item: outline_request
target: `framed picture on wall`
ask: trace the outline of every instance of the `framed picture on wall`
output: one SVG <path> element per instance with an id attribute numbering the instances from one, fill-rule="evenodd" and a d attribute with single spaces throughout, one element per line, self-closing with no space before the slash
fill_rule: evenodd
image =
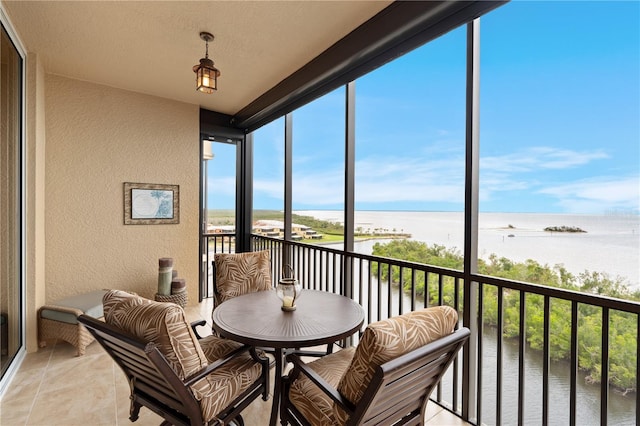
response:
<path id="1" fill-rule="evenodd" d="M 179 224 L 179 185 L 153 184 L 124 182 L 124 225 L 132 225 Z"/>

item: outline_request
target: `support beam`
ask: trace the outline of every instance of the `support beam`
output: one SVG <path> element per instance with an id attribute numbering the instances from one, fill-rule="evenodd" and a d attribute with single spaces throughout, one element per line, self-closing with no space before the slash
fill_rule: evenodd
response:
<path id="1" fill-rule="evenodd" d="M 295 72 L 235 114 L 232 120 L 233 126 L 250 132 L 275 119 L 321 96 L 450 31 L 473 20 L 507 2 L 505 1 L 396 1 L 337 42 L 313 60 Z"/>

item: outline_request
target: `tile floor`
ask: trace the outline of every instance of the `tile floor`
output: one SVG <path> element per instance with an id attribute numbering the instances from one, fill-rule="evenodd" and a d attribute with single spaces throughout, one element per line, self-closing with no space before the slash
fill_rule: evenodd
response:
<path id="1" fill-rule="evenodd" d="M 50 342 L 48 346 L 26 356 L 19 370 L 0 401 L 0 426 L 33 425 L 49 425 L 80 426 L 92 425 L 119 426 L 131 424 L 142 426 L 161 424 L 162 419 L 154 413 L 143 407 L 138 420 L 134 424 L 129 421 L 129 388 L 123 374 L 102 348 L 95 342 L 88 346 L 84 356 L 76 358 L 74 346 L 62 341 Z M 246 426 L 267 426 L 272 400 L 264 402 L 259 398 L 242 413 Z M 428 426 L 462 426 L 468 424 L 435 404 L 430 404 L 427 414 Z M 196 307 L 189 307 L 185 310 L 190 321 L 210 317 L 210 304 L 204 302 Z"/>

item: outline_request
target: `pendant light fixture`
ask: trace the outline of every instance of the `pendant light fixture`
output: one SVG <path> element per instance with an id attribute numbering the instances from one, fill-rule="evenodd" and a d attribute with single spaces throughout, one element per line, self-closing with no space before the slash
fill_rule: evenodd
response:
<path id="1" fill-rule="evenodd" d="M 196 73 L 196 78 L 197 90 L 209 94 L 213 93 L 214 90 L 217 90 L 217 79 L 221 74 L 219 70 L 214 67 L 214 63 L 208 56 L 208 43 L 214 39 L 213 35 L 207 32 L 200 32 L 200 38 L 206 42 L 206 52 L 205 57 L 200 59 L 199 63 L 193 67 L 193 71 Z"/>

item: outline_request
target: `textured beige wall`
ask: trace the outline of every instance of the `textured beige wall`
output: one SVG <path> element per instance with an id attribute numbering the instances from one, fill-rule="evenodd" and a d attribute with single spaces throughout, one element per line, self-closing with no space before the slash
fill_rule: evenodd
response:
<path id="1" fill-rule="evenodd" d="M 26 62 L 26 162 L 26 260 L 26 350 L 30 352 L 37 351 L 37 309 L 45 303 L 46 290 L 45 285 L 45 165 L 46 146 L 44 89 L 45 73 L 38 55 L 29 52 Z"/>
<path id="2" fill-rule="evenodd" d="M 197 303 L 198 272 L 199 170 L 199 109 L 197 105 L 186 104 L 48 74 L 45 81 L 46 149 L 46 301 L 100 288 L 117 288 L 131 290 L 152 299 L 157 289 L 158 257 L 172 257 L 179 276 L 186 279 L 190 304 Z M 124 182 L 175 184 L 180 185 L 180 223 L 176 225 L 123 225 L 123 186 Z"/>

